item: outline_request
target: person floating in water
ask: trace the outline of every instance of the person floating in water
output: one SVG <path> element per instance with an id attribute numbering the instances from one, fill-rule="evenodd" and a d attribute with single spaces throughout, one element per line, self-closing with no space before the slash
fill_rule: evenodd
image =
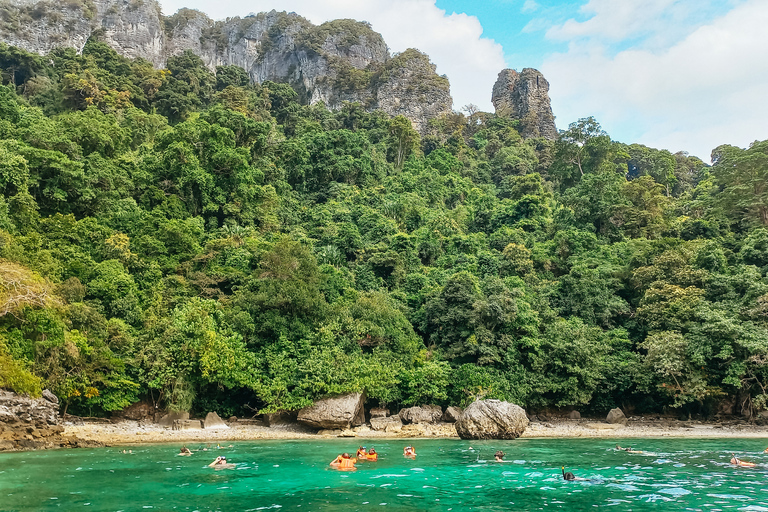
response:
<path id="1" fill-rule="evenodd" d="M 735 454 L 732 454 L 732 458 L 730 461 L 731 464 L 734 465 L 741 467 L 754 467 L 757 465 L 754 463 L 740 460 Z"/>
<path id="2" fill-rule="evenodd" d="M 510 462 L 508 461 L 503 460 L 503 458 L 506 454 L 502 451 L 501 452 L 500 450 L 495 453 L 495 461 L 498 462 Z"/>
<path id="3" fill-rule="evenodd" d="M 358 469 L 354 466 L 358 459 L 354 458 L 351 458 L 349 454 L 345 452 L 334 459 L 329 465 L 335 469 L 344 470 L 353 470 Z"/>
<path id="4" fill-rule="evenodd" d="M 406 446 L 404 449 L 403 453 L 404 457 L 415 459 L 416 455 L 415 449 L 411 446 Z"/>
<path id="5" fill-rule="evenodd" d="M 188 448 L 184 445 L 180 450 L 179 454 L 177 455 L 186 456 L 191 456 L 193 452 Z"/>
<path id="6" fill-rule="evenodd" d="M 228 462 L 225 456 L 218 456 L 213 462 L 208 465 L 209 467 L 226 466 L 228 465 Z"/>
<path id="7" fill-rule="evenodd" d="M 564 480 L 569 481 L 589 481 L 589 479 L 584 478 L 575 476 L 572 472 L 565 472 L 564 470 L 564 466 L 562 466 L 561 469 L 563 477 Z"/>
<path id="8" fill-rule="evenodd" d="M 367 452 L 366 459 L 368 461 L 377 461 L 378 459 L 378 454 L 373 447 Z"/>
<path id="9" fill-rule="evenodd" d="M 356 457 L 362 459 L 366 459 L 366 449 L 364 446 L 360 446 L 357 451 L 356 453 Z"/>

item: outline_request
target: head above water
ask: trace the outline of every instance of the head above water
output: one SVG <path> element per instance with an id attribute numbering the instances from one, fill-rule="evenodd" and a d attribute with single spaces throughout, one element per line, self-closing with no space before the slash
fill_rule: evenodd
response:
<path id="1" fill-rule="evenodd" d="M 571 472 L 565 472 L 564 469 L 564 465 L 563 467 L 562 465 L 561 470 L 563 474 L 563 478 L 568 481 L 575 480 L 575 477 L 573 473 Z"/>
<path id="2" fill-rule="evenodd" d="M 342 454 L 342 458 L 348 458 L 346 459 L 350 458 L 350 456 L 348 452 L 347 454 L 346 452 Z"/>
<path id="3" fill-rule="evenodd" d="M 499 450 L 495 453 L 495 457 L 499 458 L 503 458 L 505 455 L 505 453 L 504 452 Z"/>

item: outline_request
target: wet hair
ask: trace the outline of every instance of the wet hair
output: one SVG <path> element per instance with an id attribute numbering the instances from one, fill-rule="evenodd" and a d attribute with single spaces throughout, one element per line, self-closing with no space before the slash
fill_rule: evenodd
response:
<path id="1" fill-rule="evenodd" d="M 350 458 L 350 457 L 349 453 L 346 453 L 346 452 L 342 454 L 342 458 Z"/>
<path id="2" fill-rule="evenodd" d="M 369 449 L 369 453 L 376 453 L 374 448 L 370 448 L 372 449 Z"/>
<path id="3" fill-rule="evenodd" d="M 570 481 L 575 480 L 575 477 L 573 473 L 571 472 L 564 472 L 564 465 L 561 469 L 563 473 L 563 477 L 565 481 L 566 480 Z"/>
<path id="4" fill-rule="evenodd" d="M 495 453 L 495 457 L 499 458 L 503 458 L 505 455 L 505 453 L 504 452 L 499 450 Z"/>

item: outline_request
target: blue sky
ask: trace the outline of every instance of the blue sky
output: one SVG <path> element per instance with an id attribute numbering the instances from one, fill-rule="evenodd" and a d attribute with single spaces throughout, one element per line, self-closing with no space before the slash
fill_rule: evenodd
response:
<path id="1" fill-rule="evenodd" d="M 628 143 L 636 142 L 676 152 L 681 149 L 708 161 L 711 150 L 724 143 L 745 147 L 755 140 L 768 139 L 768 102 L 764 102 L 768 81 L 768 0 L 216 0 L 160 0 L 166 15 L 182 7 L 197 8 L 215 19 L 274 9 L 296 12 L 315 23 L 343 17 L 371 22 L 373 29 L 381 33 L 394 54 L 414 46 L 428 54 L 440 73 L 449 76 L 455 111 L 470 103 L 492 112 L 490 97 L 494 81 L 502 68 L 539 68 L 550 83 L 550 95 L 558 129 L 564 129 L 581 117 L 594 116 L 613 139 Z"/>

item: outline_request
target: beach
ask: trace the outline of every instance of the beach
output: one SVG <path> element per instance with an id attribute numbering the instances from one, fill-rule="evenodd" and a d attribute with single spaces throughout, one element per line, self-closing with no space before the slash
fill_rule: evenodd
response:
<path id="1" fill-rule="evenodd" d="M 316 439 L 341 437 L 370 439 L 411 438 L 458 438 L 453 425 L 444 423 L 432 424 L 405 425 L 400 431 L 394 432 L 375 431 L 365 426 L 343 431 L 323 431 L 315 433 L 296 424 L 288 424 L 269 428 L 255 421 L 230 422 L 228 428 L 213 429 L 173 430 L 156 424 L 124 420 L 114 423 L 106 421 L 84 421 L 77 424 L 65 423 L 63 434 L 107 445 L 126 445 L 156 443 L 197 443 L 201 445 L 232 441 L 279 439 Z M 532 421 L 521 438 L 642 438 L 663 437 L 690 438 L 768 438 L 768 427 L 749 423 L 741 420 L 710 422 L 663 419 L 630 418 L 626 426 L 607 423 L 598 419 Z"/>

